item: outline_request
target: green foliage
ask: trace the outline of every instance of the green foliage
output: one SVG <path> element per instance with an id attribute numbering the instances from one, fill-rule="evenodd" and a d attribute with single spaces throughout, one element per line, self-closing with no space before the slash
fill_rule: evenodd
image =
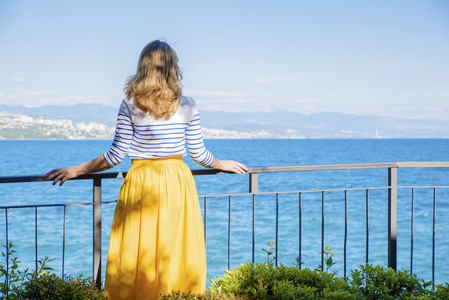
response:
<path id="1" fill-rule="evenodd" d="M 49 273 L 52 269 L 46 264 L 53 260 L 46 257 L 37 261 L 37 270 L 31 271 L 27 268 L 23 270 L 20 269 L 21 262 L 16 255 L 13 244 L 4 245 L 6 251 L 2 253 L 5 264 L 0 264 L 0 275 L 4 280 L 0 284 L 0 299 L 32 299 L 36 300 L 43 299 L 75 299 L 88 299 L 95 300 L 106 299 L 105 295 L 100 291 L 97 290 L 95 284 L 91 278 L 83 278 L 81 275 L 76 278 L 67 277 L 61 278 Z"/>
<path id="2" fill-rule="evenodd" d="M 16 299 L 33 299 L 37 300 L 44 299 L 73 300 L 82 300 L 86 299 L 95 300 L 102 300 L 107 298 L 103 293 L 96 288 L 95 283 L 92 278 L 85 278 L 81 275 L 75 278 L 68 276 L 61 278 L 53 274 L 34 274 L 29 280 L 25 282 L 19 287 L 14 289 L 9 296 L 9 299 L 15 300 Z"/>
<path id="3" fill-rule="evenodd" d="M 3 282 L 0 282 L 0 296 L 7 296 L 12 290 L 17 288 L 21 286 L 34 275 L 46 274 L 53 269 L 46 264 L 52 260 L 48 256 L 43 259 L 39 259 L 37 262 L 37 270 L 31 271 L 27 268 L 23 270 L 19 269 L 21 262 L 16 255 L 16 251 L 13 249 L 15 244 L 10 243 L 2 246 L 5 247 L 5 252 L 2 252 L 3 259 L 5 262 L 5 264 L 0 264 L 0 277 L 4 278 Z M 6 267 L 8 264 L 8 268 Z"/>
<path id="4" fill-rule="evenodd" d="M 0 291 L 2 295 L 6 295 L 12 287 L 15 287 L 18 282 L 23 282 L 26 276 L 22 272 L 18 270 L 19 264 L 21 263 L 15 255 L 16 251 L 12 249 L 15 246 L 11 243 L 3 245 L 7 251 L 2 252 L 3 260 L 5 261 L 5 265 L 0 265 L 0 274 L 5 281 L 0 283 Z M 6 267 L 6 264 L 9 264 L 9 268 Z M 29 270 L 27 268 L 26 272 Z"/>
<path id="5" fill-rule="evenodd" d="M 178 291 L 173 291 L 170 293 L 165 295 L 161 295 L 160 298 L 156 298 L 152 300 L 154 300 L 158 299 L 163 300 L 244 300 L 248 299 L 248 297 L 236 295 L 238 296 L 227 294 L 219 294 L 213 293 L 209 291 L 206 291 L 205 294 L 193 294 L 189 292 L 185 293 L 182 293 Z"/>
<path id="6" fill-rule="evenodd" d="M 326 272 L 329 272 L 329 270 L 332 266 L 336 264 L 337 263 L 333 260 L 333 256 L 337 253 L 335 252 L 331 253 L 332 248 L 330 246 L 326 246 L 326 247 L 323 251 L 325 258 L 324 260 L 326 264 Z M 322 266 L 320 264 L 317 268 L 318 270 L 322 270 Z M 336 270 L 332 273 L 337 274 Z M 298 258 L 297 259 L 298 261 Z"/>
<path id="7" fill-rule="evenodd" d="M 449 283 L 446 282 L 445 284 L 440 284 L 436 286 L 436 289 L 431 291 L 432 300 L 433 299 L 449 299 Z"/>
<path id="8" fill-rule="evenodd" d="M 385 268 L 381 266 L 374 266 L 367 264 L 369 265 L 361 265 L 357 270 L 352 270 L 350 275 L 352 290 L 365 298 L 372 299 L 405 299 L 412 296 L 426 296 L 430 290 L 426 289 L 433 283 L 429 282 L 426 282 L 415 275 L 411 275 L 407 270 L 395 272 L 392 268 Z"/>
<path id="9" fill-rule="evenodd" d="M 318 269 L 313 270 L 294 267 L 287 267 L 282 264 L 276 268 L 270 256 L 274 247 L 274 242 L 270 241 L 267 249 L 261 249 L 268 254 L 268 261 L 264 263 L 250 263 L 244 264 L 232 270 L 227 270 L 223 277 L 218 277 L 211 281 L 211 288 L 203 294 L 182 293 L 174 291 L 168 294 L 159 296 L 163 300 L 248 300 L 255 299 L 259 300 L 270 299 L 332 299 L 336 300 L 357 299 L 449 299 L 449 283 L 437 285 L 435 290 L 430 289 L 431 282 L 426 282 L 405 270 L 396 272 L 392 269 L 379 266 L 363 265 L 351 271 L 349 278 L 338 278 L 335 272 L 324 272 Z M 0 275 L 4 280 L 0 285 L 0 299 L 32 299 L 36 300 L 43 299 L 80 300 L 84 299 L 99 300 L 107 299 L 103 292 L 97 289 L 94 281 L 90 278 L 83 278 L 81 274 L 75 278 L 68 276 L 61 278 L 48 272 L 52 269 L 47 266 L 48 258 L 37 260 L 38 270 L 33 272 L 27 269 L 20 270 L 20 262 L 13 249 L 14 245 L 10 243 L 6 247 L 6 252 L 2 253 L 9 266 L 0 265 Z M 327 271 L 335 264 L 332 258 L 335 254 L 331 252 L 332 248 L 326 247 L 325 251 Z"/>
<path id="10" fill-rule="evenodd" d="M 276 249 L 275 246 L 275 242 L 271 240 L 267 243 L 267 246 L 269 247 L 260 249 L 265 252 L 266 252 L 267 256 L 267 261 L 269 262 L 273 262 L 276 258 L 274 255 L 272 259 L 270 259 L 270 255 L 272 255 L 274 250 Z"/>
<path id="11" fill-rule="evenodd" d="M 300 256 L 296 257 L 296 261 L 293 265 L 298 268 L 300 268 L 301 265 L 305 263 L 303 262 L 301 262 L 299 257 Z"/>
<path id="12" fill-rule="evenodd" d="M 254 263 L 243 264 L 239 267 L 225 273 L 223 277 L 211 281 L 211 286 L 210 291 L 218 293 L 223 293 L 239 295 L 245 295 L 250 299 L 299 299 L 303 298 L 312 299 L 318 299 L 323 294 L 333 294 L 335 299 L 338 299 L 339 290 L 345 291 L 349 291 L 349 285 L 344 279 L 336 278 L 334 274 L 308 269 L 300 270 L 295 267 L 287 267 L 281 264 L 280 267 L 275 268 L 271 261 L 266 263 Z M 348 294 L 348 292 L 344 292 L 342 296 Z"/>
<path id="13" fill-rule="evenodd" d="M 351 271 L 351 276 L 347 279 L 339 278 L 333 273 L 307 269 L 300 270 L 295 267 L 288 267 L 281 265 L 276 269 L 271 261 L 266 263 L 247 263 L 225 273 L 223 277 L 217 277 L 216 280 L 211 280 L 211 291 L 217 293 L 232 294 L 246 296 L 250 299 L 449 299 L 449 284 L 437 285 L 435 291 L 428 289 L 432 282 L 426 282 L 415 275 L 411 275 L 406 271 L 395 272 L 393 269 L 370 265 L 362 266 L 355 270 Z"/>

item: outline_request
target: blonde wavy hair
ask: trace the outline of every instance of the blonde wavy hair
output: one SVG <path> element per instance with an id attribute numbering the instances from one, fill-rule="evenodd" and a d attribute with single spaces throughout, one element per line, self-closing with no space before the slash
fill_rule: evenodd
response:
<path id="1" fill-rule="evenodd" d="M 141 52 L 137 68 L 136 74 L 128 78 L 124 88 L 124 91 L 128 100 L 134 99 L 137 105 L 141 110 L 157 119 L 162 119 L 167 120 L 174 114 L 179 106 L 182 93 L 182 73 L 179 69 L 178 64 L 178 58 L 174 50 L 165 41 L 155 40 L 146 45 Z"/>

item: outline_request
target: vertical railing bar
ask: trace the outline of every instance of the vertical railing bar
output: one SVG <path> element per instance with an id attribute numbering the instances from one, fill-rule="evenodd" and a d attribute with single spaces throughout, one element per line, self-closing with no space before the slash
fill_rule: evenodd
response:
<path id="1" fill-rule="evenodd" d="M 435 289 L 435 242 L 436 222 L 436 187 L 434 187 L 433 206 L 433 228 L 432 247 L 432 289 Z"/>
<path id="2" fill-rule="evenodd" d="M 412 188 L 412 196 L 411 215 L 411 247 L 410 271 L 411 275 L 413 275 L 413 257 L 414 239 L 414 188 Z"/>
<path id="3" fill-rule="evenodd" d="M 276 239 L 275 246 L 275 265 L 277 268 L 278 264 L 278 245 L 279 227 L 279 203 L 278 198 L 279 200 L 279 195 L 280 194 L 276 193 L 276 232 L 275 241 Z"/>
<path id="4" fill-rule="evenodd" d="M 252 262 L 255 263 L 255 194 L 253 194 L 252 201 Z"/>
<path id="5" fill-rule="evenodd" d="M 229 196 L 228 205 L 228 270 L 230 270 L 230 248 L 231 230 L 231 196 Z"/>
<path id="6" fill-rule="evenodd" d="M 369 262 L 369 189 L 366 189 L 366 264 L 370 263 Z"/>
<path id="7" fill-rule="evenodd" d="M 396 271 L 397 269 L 397 167 L 389 167 L 388 170 L 388 226 L 388 267 L 390 267 Z"/>
<path id="8" fill-rule="evenodd" d="M 322 191 L 322 214 L 321 231 L 321 271 L 324 271 L 324 193 L 326 192 Z"/>
<path id="9" fill-rule="evenodd" d="M 93 279 L 98 289 L 101 289 L 101 210 L 102 206 L 101 199 L 101 193 L 102 185 L 101 178 L 96 178 L 98 179 L 93 179 L 93 231 Z"/>
<path id="10" fill-rule="evenodd" d="M 62 278 L 64 278 L 65 274 L 64 275 L 65 257 L 65 247 L 66 229 L 66 210 L 67 206 L 65 205 L 64 204 L 63 215 L 63 245 L 62 262 Z"/>
<path id="11" fill-rule="evenodd" d="M 35 269 L 37 273 L 38 267 L 38 249 L 37 228 L 37 205 L 35 208 Z"/>
<path id="12" fill-rule="evenodd" d="M 7 274 L 9 274 L 9 255 L 10 249 L 8 231 L 8 210 L 9 209 L 5 208 L 5 220 L 6 240 L 6 266 Z M 6 286 L 9 286 L 9 278 L 7 275 L 5 279 Z M 6 295 L 8 299 L 8 292 L 9 292 L 7 288 Z"/>
<path id="13" fill-rule="evenodd" d="M 345 190 L 345 224 L 344 243 L 344 276 L 346 279 L 346 273 L 347 269 L 346 265 L 347 253 L 347 242 L 348 224 L 348 214 L 347 199 L 348 201 L 347 194 L 347 190 Z"/>
<path id="14" fill-rule="evenodd" d="M 207 197 L 204 197 L 204 226 L 203 224 L 204 228 L 204 236 L 205 246 L 207 246 Z"/>
<path id="15" fill-rule="evenodd" d="M 302 242 L 301 244 L 302 236 L 302 194 L 300 191 L 299 196 L 299 247 L 298 266 L 301 271 L 302 261 L 301 253 L 302 251 Z"/>
<path id="16" fill-rule="evenodd" d="M 252 211 L 253 209 L 253 214 L 252 219 L 253 217 L 252 224 L 252 261 L 254 264 L 255 260 L 255 193 L 258 193 L 258 173 L 250 173 L 249 176 L 249 193 L 253 194 L 253 203 Z"/>

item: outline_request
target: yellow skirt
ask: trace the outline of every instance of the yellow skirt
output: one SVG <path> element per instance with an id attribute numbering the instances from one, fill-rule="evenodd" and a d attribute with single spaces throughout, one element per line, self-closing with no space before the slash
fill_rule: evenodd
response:
<path id="1" fill-rule="evenodd" d="M 151 299 L 170 292 L 174 290 L 183 292 L 204 293 L 206 281 L 206 254 L 202 219 L 196 187 L 190 170 L 180 156 L 158 159 L 152 159 L 132 160 L 132 165 L 125 179 L 121 188 L 116 208 L 111 232 L 105 280 L 105 291 L 110 300 L 121 299 Z"/>

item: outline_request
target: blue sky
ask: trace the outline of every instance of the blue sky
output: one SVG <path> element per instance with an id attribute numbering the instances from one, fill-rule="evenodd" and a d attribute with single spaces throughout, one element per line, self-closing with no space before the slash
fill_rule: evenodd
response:
<path id="1" fill-rule="evenodd" d="M 345 1 L 326 0 L 306 1 L 121 1 L 39 1 L 1 0 L 0 5 L 0 105 L 68 105 L 78 103 L 99 103 L 117 107 L 123 97 L 122 88 L 127 76 L 134 74 L 139 52 L 148 42 L 156 38 L 165 38 L 177 52 L 184 75 L 184 94 L 193 96 L 202 110 L 218 110 L 247 112 L 284 110 L 301 112 L 307 114 L 319 112 L 341 112 L 362 115 L 370 114 L 406 118 L 449 119 L 449 0 Z"/>

